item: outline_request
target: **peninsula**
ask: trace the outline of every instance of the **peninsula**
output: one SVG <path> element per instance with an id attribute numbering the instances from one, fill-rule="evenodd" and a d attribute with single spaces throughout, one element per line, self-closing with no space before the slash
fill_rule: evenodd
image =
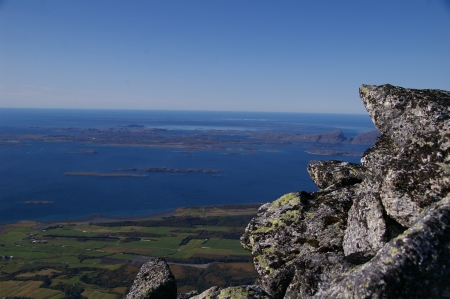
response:
<path id="1" fill-rule="evenodd" d="M 266 146 L 295 146 L 301 144 L 320 144 L 324 145 L 357 144 L 373 145 L 376 139 L 380 134 L 377 130 L 360 133 L 352 138 L 347 137 L 339 130 L 317 133 L 291 133 L 272 131 L 207 130 L 201 131 L 196 130 L 179 132 L 174 130 L 151 128 L 139 125 L 127 125 L 129 126 L 111 127 L 102 129 L 86 128 L 31 127 L 36 133 L 18 134 L 0 134 L 0 145 L 11 145 L 20 146 L 31 142 L 74 143 L 85 145 L 132 146 L 148 146 L 172 149 L 199 150 L 219 150 L 238 151 L 242 153 L 252 153 Z M 89 149 L 84 149 L 77 153 L 82 154 L 96 154 L 97 150 Z"/>

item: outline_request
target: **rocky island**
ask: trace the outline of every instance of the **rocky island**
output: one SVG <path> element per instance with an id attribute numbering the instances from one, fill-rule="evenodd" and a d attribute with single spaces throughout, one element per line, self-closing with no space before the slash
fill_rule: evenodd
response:
<path id="1" fill-rule="evenodd" d="M 366 151 L 358 164 L 336 161 L 312 161 L 307 169 L 313 181 L 321 189 L 315 193 L 297 192 L 284 195 L 276 200 L 260 207 L 257 216 L 251 220 L 241 240 L 243 247 L 251 251 L 254 265 L 260 278 L 255 285 L 225 288 L 214 287 L 202 293 L 177 294 L 173 276 L 162 259 L 153 259 L 143 266 L 127 298 L 163 298 L 196 298 L 273 298 L 450 298 L 450 204 L 450 92 L 439 90 L 425 90 L 407 89 L 390 85 L 374 86 L 362 85 L 359 90 L 361 98 L 374 123 L 382 134 L 374 146 Z"/>
<path id="2" fill-rule="evenodd" d="M 120 168 L 116 170 L 123 171 L 133 171 L 154 172 L 159 172 L 178 173 L 218 173 L 222 172 L 220 170 L 212 169 L 202 169 L 198 168 L 182 169 L 175 168 L 161 167 L 152 167 L 148 168 Z"/>
<path id="3" fill-rule="evenodd" d="M 114 173 L 109 173 L 89 172 L 65 172 L 64 175 L 67 176 L 83 176 L 102 177 L 126 177 L 145 178 L 149 176 L 138 174 L 134 174 Z"/>
<path id="4" fill-rule="evenodd" d="M 53 204 L 54 202 L 55 201 L 45 200 L 32 200 L 30 201 L 24 201 L 24 204 L 32 205 L 47 204 Z"/>

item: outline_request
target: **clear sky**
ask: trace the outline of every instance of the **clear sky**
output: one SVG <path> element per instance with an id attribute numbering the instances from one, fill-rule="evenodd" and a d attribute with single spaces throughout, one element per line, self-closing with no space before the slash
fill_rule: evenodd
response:
<path id="1" fill-rule="evenodd" d="M 357 93 L 361 84 L 390 84 L 414 88 L 433 88 L 450 90 L 450 0 L 280 0 L 174 0 L 128 0 L 0 0 L 0 107 L 201 110 L 366 113 Z"/>

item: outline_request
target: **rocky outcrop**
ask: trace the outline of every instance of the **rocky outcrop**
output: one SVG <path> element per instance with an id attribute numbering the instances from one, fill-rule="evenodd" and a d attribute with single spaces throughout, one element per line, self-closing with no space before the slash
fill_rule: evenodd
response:
<path id="1" fill-rule="evenodd" d="M 360 165 L 352 163 L 333 160 L 328 161 L 311 161 L 308 165 L 307 170 L 311 178 L 317 187 L 321 189 L 325 189 L 331 187 L 335 189 L 341 187 L 353 185 L 362 182 L 364 177 L 363 172 Z"/>
<path id="2" fill-rule="evenodd" d="M 307 169 L 312 179 L 320 190 L 312 193 L 302 192 L 291 193 L 261 207 L 241 238 L 242 245 L 251 252 L 255 268 L 259 275 L 258 286 L 250 286 L 221 289 L 213 288 L 193 298 L 420 298 L 450 298 L 450 195 L 450 92 L 437 90 L 422 90 L 406 89 L 389 85 L 375 86 L 362 85 L 360 89 L 360 95 L 375 125 L 382 134 L 374 146 L 366 151 L 361 159 L 361 165 L 336 161 L 312 161 Z"/>
<path id="3" fill-rule="evenodd" d="M 423 218 L 418 221 L 402 234 L 388 242 L 377 254 L 373 259 L 362 266 L 337 277 L 331 287 L 320 291 L 315 296 L 319 298 L 450 298 L 450 261 L 448 257 L 450 253 L 450 197 L 448 196 L 434 205 Z"/>
<path id="4" fill-rule="evenodd" d="M 213 287 L 198 295 L 190 298 L 193 299 L 271 299 L 271 297 L 266 293 L 258 286 L 236 286 L 238 287 L 221 288 L 217 287 Z"/>
<path id="5" fill-rule="evenodd" d="M 376 126 L 383 134 L 372 148 L 366 151 L 361 160 L 361 165 L 335 161 L 320 162 L 315 160 L 308 165 L 308 171 L 313 181 L 321 190 L 317 192 L 299 194 L 296 205 L 282 198 L 261 208 L 258 214 L 249 225 L 242 239 L 243 246 L 252 251 L 255 267 L 261 277 L 260 284 L 273 298 L 307 298 L 311 297 L 346 298 L 382 298 L 444 296 L 447 292 L 445 280 L 450 280 L 450 269 L 442 259 L 450 252 L 449 217 L 445 198 L 449 191 L 449 163 L 450 137 L 449 122 L 450 92 L 431 90 L 411 90 L 389 85 L 379 86 L 364 86 L 360 87 L 360 95 Z M 283 220 L 288 216 L 299 215 L 288 222 Z M 422 282 L 427 282 L 432 288 L 422 288 Z M 425 279 L 429 275 L 434 279 Z"/>
<path id="6" fill-rule="evenodd" d="M 177 299 L 177 288 L 174 276 L 164 259 L 160 258 L 154 258 L 145 263 L 141 268 L 126 298 L 129 299 L 159 299 L 163 298 L 168 299 Z"/>
<path id="7" fill-rule="evenodd" d="M 330 283 L 331 278 L 349 268 L 342 251 L 342 241 L 345 231 L 345 219 L 355 194 L 351 188 L 342 188 L 342 189 L 311 194 L 305 192 L 288 194 L 273 202 L 262 206 L 259 210 L 257 215 L 250 223 L 241 241 L 244 247 L 252 252 L 255 268 L 259 275 L 262 288 L 274 298 L 282 298 L 296 273 L 301 271 L 304 275 L 294 291 L 300 294 L 314 294 L 319 284 L 326 285 Z"/>

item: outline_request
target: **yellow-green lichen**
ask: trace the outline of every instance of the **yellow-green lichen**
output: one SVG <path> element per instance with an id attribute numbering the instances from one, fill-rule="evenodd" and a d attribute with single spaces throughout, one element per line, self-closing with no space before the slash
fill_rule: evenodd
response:
<path id="1" fill-rule="evenodd" d="M 281 227 L 287 225 L 287 222 L 293 222 L 297 219 L 300 212 L 299 210 L 288 210 L 283 213 L 279 215 L 275 215 L 273 216 L 267 220 L 267 224 L 264 226 L 259 226 L 253 233 L 257 234 L 270 232 L 279 227 Z"/>
<path id="2" fill-rule="evenodd" d="M 300 198 L 297 193 L 289 193 L 284 195 L 278 199 L 274 201 L 269 209 L 269 211 L 272 211 L 282 206 L 288 205 L 292 206 L 301 204 L 300 203 Z"/>
<path id="3" fill-rule="evenodd" d="M 218 299 L 242 299 L 253 298 L 256 294 L 254 290 L 244 287 L 239 286 L 237 287 L 229 287 L 222 290 L 220 292 L 218 296 Z"/>
<path id="4" fill-rule="evenodd" d="M 225 289 L 224 289 L 219 293 L 218 298 L 221 299 L 229 299 L 233 298 L 234 299 L 243 298 L 247 298 L 249 294 L 248 295 L 248 290 L 244 289 L 241 287 L 230 287 Z"/>
<path id="5" fill-rule="evenodd" d="M 282 216 L 284 219 L 292 221 L 296 219 L 299 213 L 299 211 L 297 210 L 289 210 L 285 212 Z"/>
<path id="6" fill-rule="evenodd" d="M 263 248 L 262 250 L 264 254 L 271 254 L 276 252 L 275 248 L 273 247 L 265 247 L 267 248 Z"/>
<path id="7" fill-rule="evenodd" d="M 315 216 L 316 215 L 312 212 L 306 212 L 305 214 L 306 218 L 310 218 Z"/>
<path id="8" fill-rule="evenodd" d="M 261 255 L 257 256 L 256 255 L 257 264 L 261 267 L 269 274 L 270 274 L 274 271 L 273 270 L 268 264 L 266 258 L 265 258 Z"/>
<path id="9" fill-rule="evenodd" d="M 394 255 L 400 252 L 399 251 L 397 248 L 393 247 L 390 249 L 390 253 Z"/>
<path id="10" fill-rule="evenodd" d="M 262 226 L 260 227 L 252 233 L 256 234 L 267 233 L 273 230 L 275 228 L 272 226 Z"/>

